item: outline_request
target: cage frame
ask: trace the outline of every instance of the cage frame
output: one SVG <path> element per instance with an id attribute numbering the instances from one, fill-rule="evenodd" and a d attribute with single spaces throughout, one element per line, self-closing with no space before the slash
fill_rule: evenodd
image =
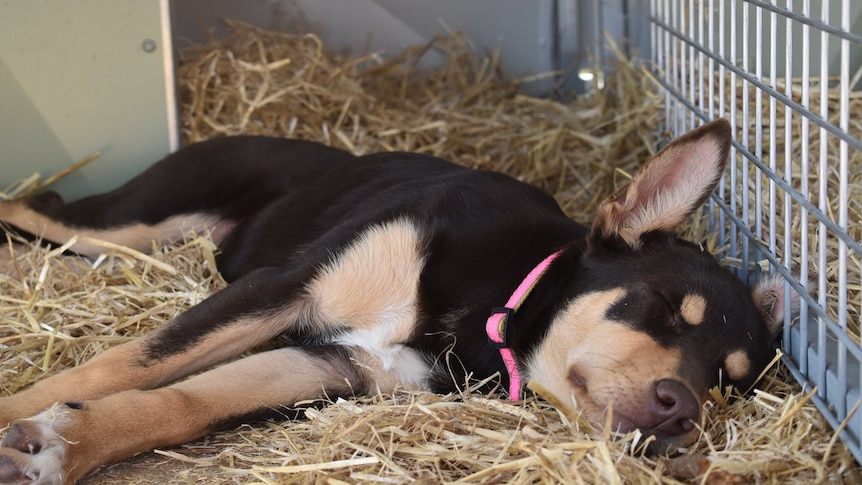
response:
<path id="1" fill-rule="evenodd" d="M 848 333 L 848 325 L 860 326 L 859 317 L 848 312 L 848 283 L 862 281 L 862 270 L 849 267 L 848 257 L 862 257 L 862 244 L 850 235 L 848 175 L 851 156 L 862 154 L 862 141 L 850 134 L 850 93 L 862 70 L 851 78 L 850 49 L 862 48 L 862 36 L 851 32 L 850 0 L 833 0 L 838 7 L 840 26 L 829 20 L 833 2 L 821 0 L 819 15 L 811 10 L 812 0 L 650 0 L 652 68 L 665 96 L 665 128 L 673 137 L 715 117 L 728 117 L 735 132 L 729 168 L 709 202 L 710 226 L 726 249 L 724 256 L 738 262 L 737 275 L 750 282 L 764 272 L 777 272 L 785 278 L 785 314 L 789 314 L 792 294 L 800 296 L 799 319 L 785 326 L 782 337 L 783 362 L 805 390 L 817 389 L 811 400 L 858 460 L 862 463 L 862 413 L 855 412 L 862 401 L 862 345 Z M 791 137 L 796 116 L 800 127 L 799 185 L 794 182 L 794 158 Z M 838 43 L 838 72 L 835 86 L 830 86 L 830 52 L 833 41 Z M 802 37 L 800 76 L 795 76 L 794 43 L 795 29 Z M 829 90 L 838 90 L 837 125 L 830 120 Z M 837 166 L 830 158 L 829 139 L 838 142 Z M 830 257 L 837 257 L 836 275 L 829 277 L 826 270 Z M 838 190 L 838 214 L 830 207 L 829 192 Z M 806 221 L 796 240 L 792 229 L 795 220 Z M 782 31 L 786 40 L 785 52 L 778 50 Z M 818 152 L 812 157 L 812 140 L 818 140 Z M 779 73 L 778 60 L 784 55 L 784 73 Z M 836 286 L 838 295 L 831 300 L 828 291 Z M 829 251 L 829 243 L 833 241 L 838 249 Z M 819 71 L 811 73 L 811 65 L 819 65 Z M 815 94 L 819 94 L 819 103 L 811 104 Z M 780 154 L 778 148 L 783 136 L 784 148 Z M 809 268 L 813 266 L 822 269 L 815 274 Z M 777 229 L 780 216 L 784 230 Z M 818 185 L 812 186 L 812 172 Z M 812 93 L 816 78 L 820 81 Z"/>

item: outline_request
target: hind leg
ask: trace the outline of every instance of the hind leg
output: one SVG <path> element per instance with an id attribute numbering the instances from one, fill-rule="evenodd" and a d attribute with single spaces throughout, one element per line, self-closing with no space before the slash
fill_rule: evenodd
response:
<path id="1" fill-rule="evenodd" d="M 211 232 L 213 239 L 219 242 L 234 227 L 235 222 L 223 218 L 216 214 L 197 213 L 187 214 L 177 214 L 155 224 L 147 224 L 139 222 L 130 222 L 113 227 L 88 227 L 71 225 L 59 219 L 55 219 L 32 208 L 27 199 L 0 202 L 0 220 L 42 239 L 61 245 L 76 239 L 69 249 L 84 256 L 95 257 L 107 251 L 103 241 L 131 248 L 143 252 L 149 252 L 152 242 L 163 243 L 179 239 L 187 232 Z"/>
<path id="2" fill-rule="evenodd" d="M 80 240 L 69 249 L 91 257 L 104 252 L 104 248 L 91 239 L 101 240 L 143 251 L 149 250 L 151 243 L 177 239 L 186 231 L 211 231 L 217 243 L 228 234 L 234 226 L 278 198 L 297 188 L 307 185 L 342 162 L 354 158 L 349 153 L 312 142 L 274 138 L 242 136 L 219 138 L 187 146 L 163 159 L 124 185 L 110 192 L 67 203 L 51 192 L 19 200 L 0 202 L 0 221 L 58 244 L 64 244 L 77 235 Z"/>

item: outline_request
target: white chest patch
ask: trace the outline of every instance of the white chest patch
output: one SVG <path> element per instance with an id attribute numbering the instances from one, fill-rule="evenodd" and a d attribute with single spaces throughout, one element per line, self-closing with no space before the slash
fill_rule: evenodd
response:
<path id="1" fill-rule="evenodd" d="M 393 373 L 400 384 L 418 387 L 424 387 L 430 373 L 430 366 L 426 359 L 417 351 L 400 343 L 391 343 L 391 328 L 387 329 L 385 324 L 382 323 L 370 329 L 353 330 L 335 339 L 334 343 L 347 346 L 360 348 L 367 352 L 370 356 L 378 360 L 384 372 Z"/>

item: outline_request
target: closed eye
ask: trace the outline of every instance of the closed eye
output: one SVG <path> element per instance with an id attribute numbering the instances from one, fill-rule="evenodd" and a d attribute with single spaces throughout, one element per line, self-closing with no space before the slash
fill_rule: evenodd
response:
<path id="1" fill-rule="evenodd" d="M 672 327 L 678 327 L 682 322 L 681 315 L 676 306 L 671 302 L 669 298 L 665 297 L 663 294 L 659 294 L 661 298 L 665 303 L 671 316 L 671 320 L 668 324 Z"/>

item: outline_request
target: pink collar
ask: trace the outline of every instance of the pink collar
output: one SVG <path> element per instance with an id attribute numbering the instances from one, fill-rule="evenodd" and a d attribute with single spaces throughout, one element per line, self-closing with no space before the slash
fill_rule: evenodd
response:
<path id="1" fill-rule="evenodd" d="M 486 331 L 491 347 L 499 349 L 509 375 L 509 396 L 512 401 L 520 399 L 521 382 L 520 375 L 508 342 L 508 330 L 514 315 L 541 277 L 546 272 L 552 261 L 556 259 L 563 251 L 561 250 L 550 255 L 537 265 L 526 277 L 517 288 L 504 307 L 494 308 L 486 324 Z"/>

